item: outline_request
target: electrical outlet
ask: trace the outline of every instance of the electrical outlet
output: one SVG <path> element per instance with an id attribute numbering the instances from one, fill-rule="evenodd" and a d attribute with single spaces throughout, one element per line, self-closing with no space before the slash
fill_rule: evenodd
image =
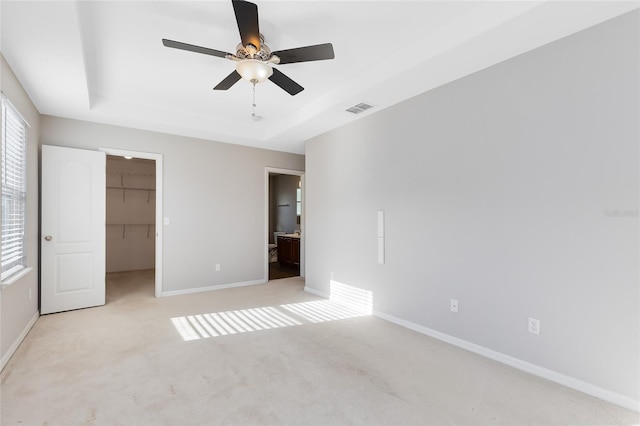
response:
<path id="1" fill-rule="evenodd" d="M 215 271 L 217 272 L 221 271 L 221 266 L 220 264 L 216 264 L 215 267 Z"/>
<path id="2" fill-rule="evenodd" d="M 528 320 L 528 331 L 531 333 L 539 335 L 540 333 L 540 320 L 538 319 L 529 317 Z"/>
<path id="3" fill-rule="evenodd" d="M 452 313 L 453 312 L 457 313 L 458 311 L 458 300 L 456 299 L 451 299 L 450 304 L 450 308 Z"/>

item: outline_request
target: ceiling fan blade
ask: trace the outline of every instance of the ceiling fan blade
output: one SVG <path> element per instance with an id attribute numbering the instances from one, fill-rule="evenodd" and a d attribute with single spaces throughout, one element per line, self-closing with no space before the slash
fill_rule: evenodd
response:
<path id="1" fill-rule="evenodd" d="M 280 58 L 280 64 L 286 64 L 291 63 L 312 61 L 332 59 L 335 57 L 332 44 L 330 43 L 316 45 L 303 47 L 284 50 L 274 52 L 272 53 Z"/>
<path id="2" fill-rule="evenodd" d="M 232 55 L 229 53 L 213 49 L 202 47 L 176 41 L 164 39 L 162 41 L 164 46 L 172 48 L 210 55 L 218 57 L 224 58 L 228 55 Z"/>
<path id="3" fill-rule="evenodd" d="M 241 77 L 239 73 L 235 70 L 231 73 L 216 86 L 215 85 L 214 90 L 227 90 L 232 87 L 235 83 L 241 79 Z"/>
<path id="4" fill-rule="evenodd" d="M 295 95 L 305 89 L 304 88 L 284 74 L 277 69 L 273 67 L 273 74 L 268 78 L 273 82 L 291 95 Z"/>
<path id="5" fill-rule="evenodd" d="M 242 45 L 246 47 L 248 44 L 252 44 L 259 52 L 260 48 L 260 36 L 258 20 L 258 9 L 256 4 L 247 1 L 239 0 L 232 0 L 233 6 L 240 35 L 242 41 Z"/>

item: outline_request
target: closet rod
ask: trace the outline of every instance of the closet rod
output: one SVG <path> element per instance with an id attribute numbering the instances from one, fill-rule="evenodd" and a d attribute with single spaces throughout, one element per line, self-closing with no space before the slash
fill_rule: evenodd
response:
<path id="1" fill-rule="evenodd" d="M 106 224 L 106 226 L 110 227 L 125 226 L 155 226 L 155 223 L 140 223 L 132 224 L 114 223 Z"/>
<path id="2" fill-rule="evenodd" d="M 108 189 L 132 190 L 149 191 L 156 191 L 156 189 L 155 188 L 151 188 L 133 187 L 128 187 L 110 186 L 105 187 Z"/>
<path id="3" fill-rule="evenodd" d="M 123 176 L 121 175 L 133 176 L 150 177 L 154 177 L 157 175 L 152 173 L 147 174 L 143 173 L 127 172 L 126 172 L 107 171 L 106 173 L 110 175 L 118 175 Z"/>
<path id="4" fill-rule="evenodd" d="M 155 224 L 106 224 L 107 227 L 122 227 L 122 238 L 124 239 L 126 234 L 126 230 L 127 226 L 132 227 L 147 227 L 147 238 L 150 238 L 151 233 L 150 231 L 152 226 L 155 227 Z"/>

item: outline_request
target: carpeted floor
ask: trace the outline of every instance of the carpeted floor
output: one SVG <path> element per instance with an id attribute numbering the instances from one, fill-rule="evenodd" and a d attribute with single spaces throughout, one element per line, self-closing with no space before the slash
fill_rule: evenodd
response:
<path id="1" fill-rule="evenodd" d="M 376 318 L 359 314 L 304 292 L 302 278 L 276 280 L 268 284 L 157 299 L 153 297 L 153 271 L 109 275 L 107 306 L 42 316 L 1 374 L 2 391 L 0 421 L 1 425 L 145 425 L 290 424 L 335 425 L 349 424 L 440 425 L 446 424 L 467 425 L 501 424 L 570 425 L 638 424 L 639 415 Z"/>

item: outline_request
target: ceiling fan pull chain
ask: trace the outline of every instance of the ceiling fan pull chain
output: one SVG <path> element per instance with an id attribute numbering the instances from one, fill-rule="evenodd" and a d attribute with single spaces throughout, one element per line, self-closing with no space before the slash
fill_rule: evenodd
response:
<path id="1" fill-rule="evenodd" d="M 256 103 L 255 98 L 255 90 L 256 84 L 257 83 L 253 82 L 253 93 L 252 112 L 252 119 L 255 121 L 257 121 L 261 119 L 261 117 L 256 115 L 255 112 Z"/>
<path id="2" fill-rule="evenodd" d="M 252 105 L 253 109 L 252 111 L 252 115 L 255 115 L 255 109 L 256 105 L 255 96 L 255 90 L 256 84 L 254 81 L 253 86 L 253 98 Z"/>

